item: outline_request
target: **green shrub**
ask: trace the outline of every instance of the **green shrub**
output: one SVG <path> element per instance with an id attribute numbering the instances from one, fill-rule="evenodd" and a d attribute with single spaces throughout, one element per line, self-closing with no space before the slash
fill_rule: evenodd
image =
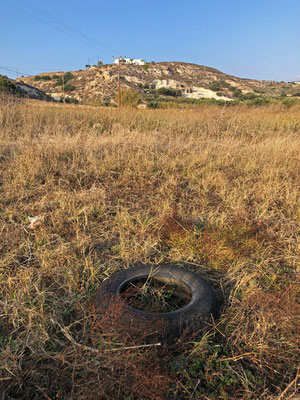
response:
<path id="1" fill-rule="evenodd" d="M 240 98 L 242 98 L 243 95 L 241 90 L 237 88 L 235 88 L 235 89 L 232 94 L 233 94 L 233 97 Z"/>
<path id="2" fill-rule="evenodd" d="M 160 102 L 156 101 L 151 101 L 147 103 L 147 108 L 153 109 L 157 109 L 160 108 Z"/>
<path id="3" fill-rule="evenodd" d="M 67 83 L 64 87 L 65 92 L 70 92 L 75 90 L 75 87 L 69 83 Z"/>
<path id="4" fill-rule="evenodd" d="M 209 89 L 216 92 L 221 90 L 221 87 L 219 82 L 215 81 L 214 81 L 209 85 Z"/>
<path id="5" fill-rule="evenodd" d="M 70 72 L 66 72 L 64 75 L 64 83 L 66 83 L 70 80 L 74 78 L 74 75 Z"/>
<path id="6" fill-rule="evenodd" d="M 16 87 L 14 83 L 8 78 L 3 76 L 0 76 L 0 92 L 11 93 L 16 93 Z"/>
<path id="7" fill-rule="evenodd" d="M 229 88 L 231 85 L 227 82 L 224 80 L 220 80 L 220 82 L 219 82 L 221 86 L 225 88 Z"/>
<path id="8" fill-rule="evenodd" d="M 166 96 L 172 96 L 174 97 L 181 96 L 182 93 L 181 90 L 177 90 L 172 88 L 161 87 L 163 88 L 159 88 L 157 91 L 158 94 Z"/>
<path id="9" fill-rule="evenodd" d="M 48 81 L 52 79 L 51 76 L 47 75 L 44 75 L 40 76 L 38 75 L 34 77 L 34 81 Z"/>
<path id="10" fill-rule="evenodd" d="M 53 79 L 55 76 L 56 82 L 54 85 L 55 87 L 57 86 L 61 86 L 64 82 L 64 85 L 66 85 L 68 81 L 69 81 L 74 78 L 74 76 L 71 72 L 67 72 L 63 75 L 55 75 L 54 74 Z"/>
<path id="11" fill-rule="evenodd" d="M 220 92 L 216 92 L 216 95 L 222 97 L 223 95 L 223 93 L 219 91 Z"/>
<path id="12" fill-rule="evenodd" d="M 252 100 L 257 98 L 258 97 L 255 93 L 249 92 L 250 93 L 243 94 L 241 97 L 242 100 Z"/>
<path id="13" fill-rule="evenodd" d="M 270 103 L 270 99 L 266 97 L 258 97 L 254 99 L 249 101 L 247 104 L 250 105 L 258 106 L 261 105 L 265 105 Z"/>
<path id="14" fill-rule="evenodd" d="M 101 104 L 102 106 L 107 107 L 111 106 L 111 101 L 109 100 L 104 100 Z"/>
<path id="15" fill-rule="evenodd" d="M 282 104 L 286 106 L 288 108 L 296 104 L 299 104 L 299 100 L 296 98 L 286 98 L 282 100 Z"/>
<path id="16" fill-rule="evenodd" d="M 79 102 L 76 98 L 72 97 L 66 97 L 65 100 L 66 103 L 73 104 L 78 104 Z"/>

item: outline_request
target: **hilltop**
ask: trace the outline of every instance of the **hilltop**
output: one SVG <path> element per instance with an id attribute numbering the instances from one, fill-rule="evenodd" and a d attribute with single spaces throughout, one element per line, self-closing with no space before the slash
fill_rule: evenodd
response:
<path id="1" fill-rule="evenodd" d="M 196 99 L 203 98 L 213 98 L 219 100 L 232 100 L 246 95 L 250 99 L 256 96 L 268 96 L 275 97 L 300 95 L 300 86 L 295 83 L 268 81 L 241 78 L 226 74 L 216 69 L 195 64 L 180 62 L 162 62 L 156 63 L 152 62 L 145 65 L 121 64 L 121 84 L 123 89 L 134 89 L 140 92 L 143 99 L 150 96 L 157 95 L 157 90 L 163 87 L 175 90 L 183 97 Z M 93 66 L 84 70 L 52 72 L 44 73 L 34 76 L 23 77 L 18 80 L 27 84 L 35 86 L 57 100 L 61 99 L 63 95 L 63 78 L 66 96 L 80 102 L 91 104 L 96 102 L 113 100 L 117 91 L 118 71 L 118 66 L 114 64 Z"/>

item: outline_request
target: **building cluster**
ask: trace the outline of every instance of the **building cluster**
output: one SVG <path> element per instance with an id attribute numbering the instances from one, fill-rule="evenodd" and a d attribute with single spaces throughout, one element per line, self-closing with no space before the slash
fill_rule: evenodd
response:
<path id="1" fill-rule="evenodd" d="M 120 58 L 120 63 L 124 64 L 139 65 L 144 65 L 147 63 L 142 59 L 132 59 L 124 58 Z M 119 62 L 119 61 L 117 58 L 114 62 L 114 64 L 118 64 Z"/>
<path id="2" fill-rule="evenodd" d="M 156 88 L 157 89 L 165 87 L 166 88 L 170 88 L 178 90 L 181 90 L 182 94 L 186 94 L 193 93 L 193 87 L 189 86 L 186 85 L 186 84 L 170 79 L 166 79 L 164 80 L 154 80 L 153 83 L 155 84 Z"/>

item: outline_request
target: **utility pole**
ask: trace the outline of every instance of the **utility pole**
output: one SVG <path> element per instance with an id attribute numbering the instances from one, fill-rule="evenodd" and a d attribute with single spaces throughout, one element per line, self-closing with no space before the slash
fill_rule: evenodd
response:
<path id="1" fill-rule="evenodd" d="M 121 93 L 120 86 L 120 60 L 125 58 L 125 56 L 117 56 L 119 57 L 114 57 L 112 58 L 118 59 L 118 109 L 120 112 L 121 104 L 121 100 L 120 91 Z"/>
<path id="2" fill-rule="evenodd" d="M 64 73 L 62 76 L 62 82 L 63 96 L 63 102 L 65 105 L 65 98 L 64 83 Z"/>
<path id="3" fill-rule="evenodd" d="M 16 75 L 18 79 L 18 68 L 16 66 Z"/>

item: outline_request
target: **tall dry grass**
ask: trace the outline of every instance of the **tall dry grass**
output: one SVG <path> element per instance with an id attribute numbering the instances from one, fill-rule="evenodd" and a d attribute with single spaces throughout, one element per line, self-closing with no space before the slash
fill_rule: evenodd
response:
<path id="1" fill-rule="evenodd" d="M 297 392 L 297 270 L 299 259 L 300 108 L 277 105 L 255 108 L 240 107 L 232 108 L 209 107 L 191 111 L 149 110 L 123 110 L 119 116 L 117 110 L 78 106 L 65 106 L 22 101 L 17 103 L 10 99 L 1 102 L 0 145 L 0 329 L 1 356 L 0 389 L 3 399 L 190 399 L 294 399 Z M 123 345 L 112 336 L 98 332 L 93 316 L 93 302 L 96 290 L 103 279 L 118 270 L 129 267 L 137 262 L 148 263 L 170 262 L 182 264 L 204 276 L 215 286 L 221 313 L 215 325 L 197 342 L 170 351 L 153 348 L 103 352 Z M 39 221 L 31 226 L 27 217 L 40 216 Z"/>

